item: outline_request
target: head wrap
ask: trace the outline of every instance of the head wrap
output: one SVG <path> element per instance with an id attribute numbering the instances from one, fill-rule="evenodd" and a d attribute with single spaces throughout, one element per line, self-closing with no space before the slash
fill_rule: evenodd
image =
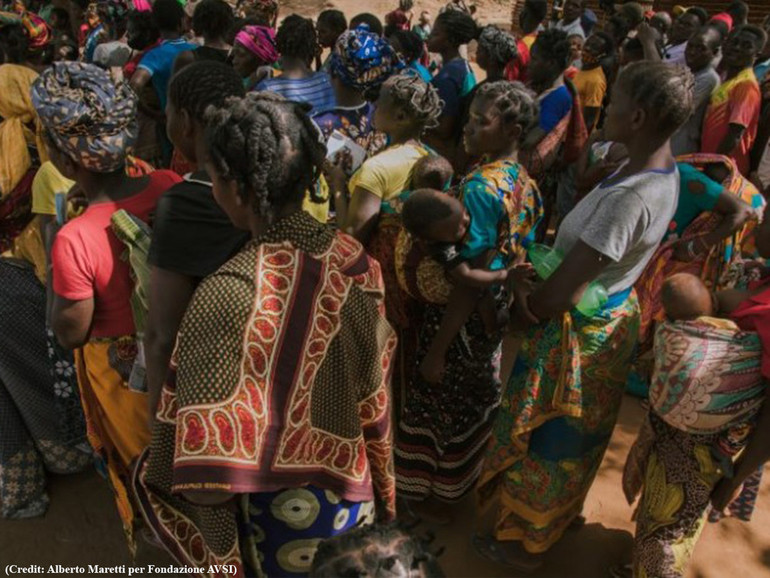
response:
<path id="1" fill-rule="evenodd" d="M 20 25 L 29 40 L 29 52 L 38 52 L 45 48 L 52 40 L 52 33 L 50 28 L 46 22 L 36 14 L 31 12 L 26 11 L 20 14 L 12 12 L 0 12 L 0 28 L 4 25 Z"/>
<path id="2" fill-rule="evenodd" d="M 354 30 L 345 31 L 338 39 L 331 59 L 331 70 L 333 75 L 338 78 L 346 85 L 359 90 L 366 90 L 379 87 L 396 69 L 401 68 L 401 64 L 395 52 L 388 42 L 375 33 L 369 31 L 367 27 L 359 27 Z"/>
<path id="3" fill-rule="evenodd" d="M 722 21 L 727 25 L 728 31 L 732 31 L 734 23 L 732 16 L 725 12 L 717 14 L 711 18 L 711 21 Z"/>
<path id="4" fill-rule="evenodd" d="M 274 64 L 279 58 L 279 53 L 277 49 L 275 40 L 276 34 L 274 29 L 268 27 L 255 25 L 245 26 L 240 32 L 239 30 L 234 41 L 243 46 L 267 64 Z"/>
<path id="5" fill-rule="evenodd" d="M 125 82 L 114 83 L 106 71 L 96 66 L 78 62 L 58 62 L 43 72 L 32 86 L 32 100 L 42 124 L 57 147 L 79 165 L 91 171 L 103 173 L 115 171 L 124 166 L 129 147 L 135 142 L 138 130 L 136 115 L 137 109 L 137 97 Z"/>
<path id="6" fill-rule="evenodd" d="M 48 159 L 42 137 L 42 130 L 30 97 L 30 88 L 38 73 L 25 66 L 7 64 L 0 67 L 0 121 L 0 192 L 0 198 L 6 197 L 17 186 L 31 166 L 32 162 L 28 148 L 29 145 L 36 145 L 42 162 Z"/>

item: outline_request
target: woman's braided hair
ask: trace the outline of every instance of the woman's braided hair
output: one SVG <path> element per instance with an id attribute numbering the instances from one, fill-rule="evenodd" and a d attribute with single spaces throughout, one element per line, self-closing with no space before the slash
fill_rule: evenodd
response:
<path id="1" fill-rule="evenodd" d="M 661 136 L 668 137 L 678 130 L 692 115 L 693 107 L 694 76 L 686 67 L 672 66 L 662 62 L 642 61 L 629 64 L 620 74 L 617 81 L 617 87 L 637 105 L 644 110 Z"/>
<path id="2" fill-rule="evenodd" d="M 415 75 L 406 73 L 402 73 L 392 77 L 383 85 L 383 89 L 387 88 L 391 97 L 397 106 L 401 106 L 421 129 L 430 129 L 438 126 L 438 120 L 443 108 L 443 103 L 434 87 Z"/>
<path id="3" fill-rule="evenodd" d="M 437 17 L 435 25 L 439 25 L 443 26 L 446 32 L 448 41 L 453 45 L 458 47 L 468 43 L 477 38 L 479 31 L 477 24 L 469 14 L 459 10 L 448 10 L 443 12 Z"/>
<path id="4" fill-rule="evenodd" d="M 223 179 L 240 183 L 242 199 L 250 203 L 256 215 L 272 220 L 278 209 L 287 205 L 300 202 L 307 191 L 313 191 L 327 151 L 320 139 L 320 134 L 308 115 L 309 105 L 290 101 L 276 94 L 253 92 L 243 98 L 228 98 L 222 108 L 210 107 L 206 114 L 206 140 L 209 147 L 211 160 L 216 170 Z"/>
<path id="5" fill-rule="evenodd" d="M 306 62 L 311 62 L 316 55 L 317 45 L 317 34 L 313 20 L 296 14 L 291 14 L 282 22 L 276 34 L 276 46 L 282 56 L 298 58 Z"/>
<path id="6" fill-rule="evenodd" d="M 511 34 L 493 25 L 488 25 L 482 29 L 478 39 L 479 48 L 483 48 L 489 56 L 494 61 L 504 65 L 515 59 L 518 55 L 517 41 Z"/>
<path id="7" fill-rule="evenodd" d="M 504 123 L 516 123 L 522 127 L 521 139 L 524 139 L 532 127 L 537 123 L 539 116 L 539 106 L 535 93 L 524 86 L 521 82 L 515 81 L 514 82 L 502 80 L 483 84 L 477 89 L 475 99 L 485 99 L 489 106 L 493 106 L 500 114 Z"/>
<path id="8" fill-rule="evenodd" d="M 444 575 L 437 561 L 437 556 L 429 551 L 430 539 L 415 538 L 395 524 L 384 525 L 376 524 L 354 528 L 338 536 L 321 542 L 315 555 L 309 574 L 310 578 L 410 578 L 418 576 L 428 578 L 442 578 Z"/>

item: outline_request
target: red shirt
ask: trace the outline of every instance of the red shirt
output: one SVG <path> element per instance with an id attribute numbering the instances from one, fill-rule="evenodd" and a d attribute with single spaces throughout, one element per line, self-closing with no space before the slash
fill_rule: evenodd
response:
<path id="1" fill-rule="evenodd" d="M 106 202 L 92 205 L 80 216 L 65 224 L 57 235 L 52 249 L 53 287 L 55 293 L 63 298 L 75 301 L 94 298 L 95 304 L 91 337 L 115 337 L 134 334 L 135 328 L 130 303 L 131 294 L 134 287 L 128 263 L 121 258 L 126 249 L 111 230 L 110 219 L 114 212 L 123 209 L 147 223 L 160 196 L 173 185 L 181 181 L 181 177 L 170 171 L 156 171 L 148 176 L 149 181 L 145 190 L 118 202 Z"/>
<path id="2" fill-rule="evenodd" d="M 531 59 L 530 50 L 526 43 L 520 39 L 517 42 L 518 57 L 506 65 L 505 74 L 506 79 L 510 81 L 515 81 L 526 82 L 528 67 Z"/>

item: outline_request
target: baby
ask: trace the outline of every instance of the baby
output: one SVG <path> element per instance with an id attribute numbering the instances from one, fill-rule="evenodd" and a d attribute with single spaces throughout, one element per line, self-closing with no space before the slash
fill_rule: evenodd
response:
<path id="1" fill-rule="evenodd" d="M 728 318 L 747 299 L 766 290 L 766 285 L 751 290 L 739 289 L 728 289 L 717 292 L 710 291 L 702 280 L 695 275 L 687 273 L 680 273 L 668 277 L 663 285 L 661 293 L 662 304 L 667 317 L 672 321 L 691 321 L 701 317 L 721 317 Z"/>
<path id="2" fill-rule="evenodd" d="M 454 170 L 450 162 L 442 156 L 433 154 L 422 157 L 414 165 L 411 183 L 411 190 L 426 189 L 430 189 L 438 191 L 445 191 L 449 189 L 454 175 Z"/>
<path id="3" fill-rule="evenodd" d="M 489 290 L 496 285 L 504 283 L 508 277 L 507 269 L 493 271 L 488 269 L 495 256 L 495 252 L 491 251 L 471 261 L 464 256 L 464 241 L 470 225 L 470 215 L 462 203 L 450 193 L 446 193 L 436 189 L 422 188 L 414 191 L 404 204 L 402 215 L 404 225 L 411 235 L 427 244 L 432 257 L 442 264 L 453 282 L 461 285 L 486 290 L 477 305 L 477 309 L 482 318 L 486 331 L 491 334 L 499 330 L 501 324 L 505 323 L 504 315 L 499 317 L 494 297 Z"/>

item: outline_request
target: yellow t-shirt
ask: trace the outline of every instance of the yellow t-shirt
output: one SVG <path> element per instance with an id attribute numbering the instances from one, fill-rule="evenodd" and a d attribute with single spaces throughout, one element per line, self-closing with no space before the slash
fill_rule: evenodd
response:
<path id="1" fill-rule="evenodd" d="M 323 175 L 321 175 L 316 186 L 318 188 L 319 196 L 324 200 L 320 203 L 317 203 L 312 200 L 310 191 L 306 191 L 302 207 L 304 211 L 308 213 L 318 221 L 323 224 L 327 224 L 329 219 L 329 207 L 330 209 L 329 198 L 330 198 L 328 185 Z"/>
<path id="2" fill-rule="evenodd" d="M 429 154 L 428 150 L 423 146 L 411 144 L 393 146 L 365 161 L 361 167 L 354 173 L 349 182 L 349 190 L 352 195 L 356 188 L 361 188 L 387 201 L 398 196 L 410 187 L 413 169 L 416 162 L 421 158 Z"/>
<path id="3" fill-rule="evenodd" d="M 581 106 L 598 108 L 602 106 L 607 89 L 607 83 L 605 75 L 601 66 L 595 68 L 590 70 L 582 70 L 577 73 L 573 80 L 574 85 L 579 95 Z M 597 122 L 600 115 L 596 115 Z M 589 130 L 593 128 L 588 126 Z"/>
<path id="4" fill-rule="evenodd" d="M 56 193 L 66 194 L 75 183 L 62 176 L 52 163 L 49 161 L 44 163 L 37 172 L 32 184 L 32 214 L 56 216 Z M 46 254 L 41 231 L 39 218 L 36 216 L 14 241 L 14 245 L 11 251 L 12 256 L 30 262 L 35 268 L 35 272 L 39 280 L 44 284 L 46 280 Z"/>

